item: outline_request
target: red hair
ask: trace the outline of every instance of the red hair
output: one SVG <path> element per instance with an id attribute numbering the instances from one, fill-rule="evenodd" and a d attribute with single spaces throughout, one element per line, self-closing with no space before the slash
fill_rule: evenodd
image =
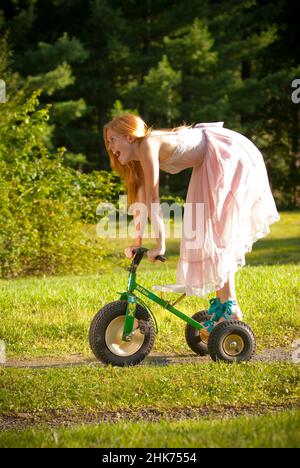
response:
<path id="1" fill-rule="evenodd" d="M 140 141 L 151 132 L 151 128 L 139 117 L 133 114 L 127 113 L 115 117 L 104 126 L 103 133 L 105 146 L 110 158 L 111 167 L 123 180 L 127 189 L 128 205 L 130 205 L 135 202 L 136 194 L 138 186 L 139 186 L 142 174 L 142 169 L 139 161 L 130 161 L 125 165 L 120 164 L 117 157 L 114 154 L 109 148 L 107 136 L 107 130 L 109 128 L 122 135 L 136 137 L 138 141 Z"/>
<path id="2" fill-rule="evenodd" d="M 143 175 L 140 161 L 133 160 L 124 165 L 120 164 L 117 158 L 109 147 L 107 135 L 107 131 L 109 128 L 118 133 L 124 136 L 132 136 L 136 138 L 139 145 L 145 136 L 151 134 L 152 128 L 147 125 L 140 117 L 130 113 L 126 113 L 115 117 L 110 121 L 104 125 L 103 134 L 105 146 L 110 158 L 110 163 L 112 168 L 123 180 L 127 189 L 128 205 L 130 205 L 136 201 L 136 193 Z M 178 127 L 165 129 L 157 129 L 171 132 L 176 131 L 182 128 L 188 128 L 192 126 L 182 125 Z"/>

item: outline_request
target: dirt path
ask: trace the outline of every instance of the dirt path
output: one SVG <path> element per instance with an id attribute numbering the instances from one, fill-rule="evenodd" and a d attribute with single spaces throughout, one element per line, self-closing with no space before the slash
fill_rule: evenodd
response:
<path id="1" fill-rule="evenodd" d="M 61 358 L 45 357 L 33 359 L 29 359 L 13 358 L 9 359 L 4 363 L 0 365 L 0 367 L 33 368 L 60 368 L 89 365 L 103 366 L 103 364 L 98 361 L 93 357 L 85 357 L 78 354 L 74 354 Z M 169 365 L 188 364 L 186 363 L 196 364 L 200 364 L 204 362 L 212 362 L 210 356 L 201 357 L 191 353 L 181 354 L 152 352 L 140 365 L 159 365 L 164 366 Z M 252 358 L 252 361 L 269 362 L 292 362 L 292 352 L 290 349 L 282 348 L 278 348 L 274 349 L 267 349 L 256 355 Z"/>
<path id="2" fill-rule="evenodd" d="M 93 413 L 87 413 L 83 411 L 66 409 L 64 410 L 46 410 L 33 413 L 24 413 L 8 412 L 0 415 L 0 431 L 11 429 L 14 430 L 43 427 L 51 428 L 58 427 L 68 427 L 80 424 L 87 424 L 112 423 L 134 421 L 140 421 L 157 422 L 161 420 L 175 421 L 186 420 L 198 420 L 202 418 L 222 418 L 246 415 L 261 415 L 272 412 L 276 412 L 300 408 L 300 403 L 281 406 L 244 406 L 239 408 L 230 406 L 224 406 L 216 408 L 205 406 L 207 407 L 196 408 L 190 407 L 167 410 L 159 410 L 155 408 L 146 408 L 138 410 L 131 410 L 127 409 L 116 411 L 100 411 Z"/>

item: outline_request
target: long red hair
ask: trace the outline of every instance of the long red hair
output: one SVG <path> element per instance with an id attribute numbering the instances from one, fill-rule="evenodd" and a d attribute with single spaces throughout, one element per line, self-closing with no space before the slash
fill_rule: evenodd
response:
<path id="1" fill-rule="evenodd" d="M 149 135 L 153 129 L 146 124 L 140 117 L 130 113 L 126 113 L 117 116 L 104 125 L 103 132 L 104 141 L 106 149 L 109 155 L 111 167 L 123 180 L 127 191 L 128 203 L 129 206 L 135 202 L 137 190 L 143 175 L 140 161 L 133 160 L 124 165 L 120 164 L 117 157 L 114 154 L 109 148 L 107 133 L 108 128 L 109 128 L 116 132 L 125 136 L 132 136 L 136 138 L 139 145 L 145 136 Z M 157 129 L 171 132 L 176 131 L 182 128 L 188 128 L 192 126 L 182 125 L 178 127 L 172 128 Z"/>
<path id="2" fill-rule="evenodd" d="M 130 205 L 135 202 L 137 189 L 140 183 L 142 172 L 140 161 L 130 161 L 124 165 L 120 164 L 117 157 L 114 154 L 109 148 L 107 136 L 107 131 L 109 128 L 120 134 L 125 136 L 129 135 L 134 137 L 141 141 L 143 138 L 151 132 L 151 128 L 139 117 L 133 114 L 122 114 L 115 117 L 105 125 L 104 124 L 103 133 L 104 141 L 106 149 L 109 155 L 110 163 L 112 168 L 124 181 L 127 190 L 128 204 Z"/>

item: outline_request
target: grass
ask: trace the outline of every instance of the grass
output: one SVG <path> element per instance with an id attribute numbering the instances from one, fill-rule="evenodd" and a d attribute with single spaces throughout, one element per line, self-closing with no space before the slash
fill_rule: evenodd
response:
<path id="1" fill-rule="evenodd" d="M 27 278 L 0 282 L 0 306 L 1 310 L 0 337 L 5 341 L 7 357 L 19 357 L 26 358 L 50 356 L 60 357 L 78 353 L 87 356 L 91 355 L 87 339 L 89 326 L 92 318 L 101 307 L 110 302 L 119 298 L 118 291 L 124 291 L 127 286 L 128 272 L 118 266 L 109 266 L 104 274 L 54 277 Z M 299 296 L 300 252 L 297 235 L 300 229 L 300 219 L 299 212 L 281 214 L 281 222 L 271 226 L 272 232 L 268 237 L 257 242 L 253 251 L 247 257 L 247 265 L 236 273 L 236 285 L 239 301 L 244 314 L 244 320 L 252 327 L 258 341 L 258 351 L 272 347 L 289 347 L 299 336 L 300 313 L 298 297 Z M 189 352 L 184 337 L 185 323 L 142 296 L 158 318 L 159 331 L 153 351 L 183 353 Z M 138 269 L 137 281 L 149 289 L 155 284 L 175 283 L 175 268 L 178 257 L 179 247 L 178 240 L 170 241 L 167 255 L 168 261 L 164 264 L 158 263 L 152 264 L 145 260 Z M 215 296 L 211 293 L 206 299 L 194 296 L 186 298 L 178 304 L 178 308 L 189 315 L 208 307 L 208 299 Z M 178 295 L 167 293 L 160 293 L 165 299 L 174 300 Z M 128 267 L 130 260 L 125 260 Z M 118 252 L 122 251 L 119 245 Z"/>
<path id="2" fill-rule="evenodd" d="M 90 323 L 95 313 L 104 305 L 119 298 L 117 291 L 126 290 L 127 272 L 121 274 L 113 273 L 100 276 L 23 279 L 9 282 L 2 282 L 0 304 L 2 314 L 0 335 L 6 343 L 6 356 L 27 358 L 49 356 L 60 357 L 78 353 L 84 356 L 91 356 L 87 337 Z M 237 286 L 245 321 L 252 327 L 257 338 L 258 350 L 270 347 L 288 347 L 299 335 L 299 317 L 296 310 L 299 306 L 297 285 L 300 269 L 297 265 L 280 265 L 276 266 L 246 267 L 237 274 Z M 185 342 L 184 333 L 185 323 L 142 296 L 154 313 L 158 321 L 159 330 L 154 347 L 154 351 L 185 353 L 190 351 Z M 138 273 L 137 281 L 149 289 L 154 284 L 164 284 L 174 282 L 172 271 L 161 269 L 157 271 Z M 196 311 L 207 308 L 208 299 L 189 297 L 180 302 L 177 308 L 192 316 Z M 163 297 L 171 300 L 177 296 L 163 293 Z"/>
<path id="3" fill-rule="evenodd" d="M 124 422 L 116 424 L 102 423 L 90 426 L 84 425 L 71 428 L 47 429 L 30 429 L 19 431 L 6 431 L 0 435 L 0 447 L 28 447 L 32 448 L 43 447 L 61 448 L 70 447 L 74 448 L 81 447 L 89 448 L 110 447 L 121 448 L 125 447 L 136 448 L 176 448 L 180 447 L 205 448 L 211 448 L 215 447 L 226 448 L 230 447 L 237 448 L 298 448 L 300 440 L 300 411 L 287 411 L 282 413 L 251 417 L 243 416 L 235 418 L 230 417 L 223 420 L 213 418 L 196 421 L 162 421 L 158 423 L 146 422 Z"/>
<path id="4" fill-rule="evenodd" d="M 100 410 L 112 410 L 154 408 L 161 410 L 168 410 L 176 408 L 210 406 L 210 408 L 228 406 L 239 408 L 244 406 L 267 405 L 285 405 L 294 403 L 299 395 L 299 366 L 291 363 L 247 363 L 231 365 L 210 363 L 200 365 L 190 364 L 164 367 L 155 365 L 126 368 L 87 366 L 78 368 L 18 369 L 1 369 L 0 412 L 34 412 L 48 410 L 74 409 L 78 408 L 80 412 L 96 412 Z"/>

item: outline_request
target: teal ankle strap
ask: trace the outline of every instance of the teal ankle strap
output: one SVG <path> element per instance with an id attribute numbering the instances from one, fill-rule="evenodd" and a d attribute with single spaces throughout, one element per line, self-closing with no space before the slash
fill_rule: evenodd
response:
<path id="1" fill-rule="evenodd" d="M 222 304 L 222 312 L 221 316 L 222 316 L 228 320 L 230 320 L 232 313 L 232 307 L 233 305 L 237 305 L 237 301 L 235 300 L 228 300 Z"/>
<path id="2" fill-rule="evenodd" d="M 203 326 L 207 327 L 207 331 L 210 332 L 212 331 L 214 327 L 214 323 L 218 321 L 221 317 L 223 317 L 227 320 L 231 320 L 232 310 L 232 306 L 237 304 L 239 303 L 235 300 L 230 300 L 226 301 L 223 303 L 220 302 L 219 298 L 216 298 L 216 300 L 212 299 L 210 301 L 212 305 L 210 309 L 209 310 L 214 306 L 215 311 L 213 316 L 210 320 L 205 322 Z M 219 300 L 219 303 L 216 301 Z"/>
<path id="3" fill-rule="evenodd" d="M 210 304 L 210 306 L 208 310 L 208 314 L 210 315 L 214 313 L 219 306 L 220 308 L 221 303 L 220 299 L 217 297 L 209 300 Z"/>

